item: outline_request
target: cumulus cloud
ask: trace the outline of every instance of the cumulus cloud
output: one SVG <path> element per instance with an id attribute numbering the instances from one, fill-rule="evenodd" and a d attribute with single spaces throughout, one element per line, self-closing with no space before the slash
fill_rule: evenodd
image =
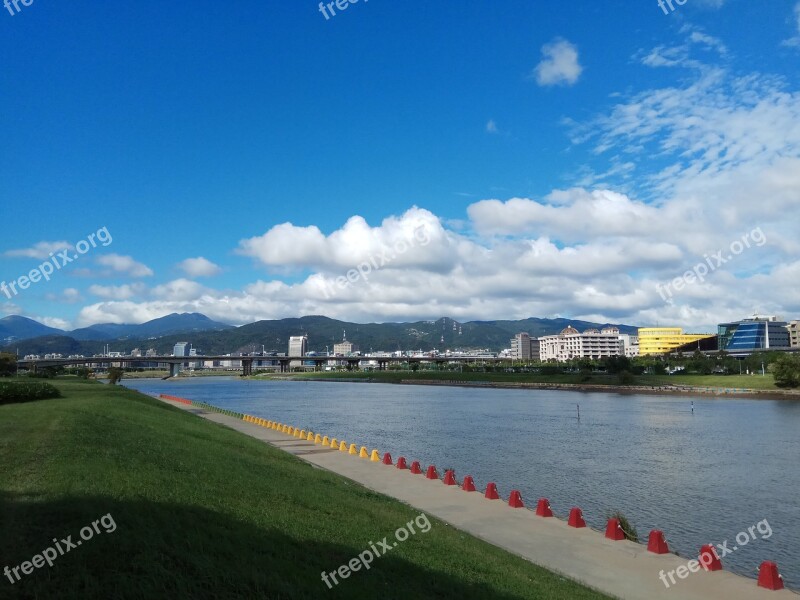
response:
<path id="1" fill-rule="evenodd" d="M 384 268 L 393 269 L 423 266 L 436 269 L 446 264 L 446 257 L 441 254 L 449 251 L 449 241 L 446 230 L 437 216 L 427 210 L 413 207 L 400 216 L 392 216 L 385 219 L 380 226 L 370 227 L 362 216 L 352 216 L 342 228 L 326 236 L 317 226 L 296 226 L 290 223 L 283 223 L 272 228 L 263 235 L 241 241 L 237 250 L 238 254 L 252 257 L 265 266 L 274 267 L 314 268 L 327 272 L 338 272 L 349 269 L 360 263 L 375 261 L 381 263 Z"/>
<path id="2" fill-rule="evenodd" d="M 210 277 L 218 274 L 222 271 L 219 266 L 203 257 L 198 257 L 194 258 L 188 258 L 177 265 L 182 270 L 190 277 Z"/>
<path id="3" fill-rule="evenodd" d="M 41 241 L 27 248 L 9 250 L 4 252 L 3 255 L 11 258 L 18 257 L 31 258 L 43 260 L 60 251 L 71 248 L 73 245 L 65 241 Z"/>
<path id="4" fill-rule="evenodd" d="M 565 39 L 557 39 L 552 42 L 544 45 L 541 50 L 543 58 L 533 71 L 532 75 L 540 86 L 567 85 L 574 85 L 578 80 L 584 68 L 579 63 L 579 57 L 577 47 Z"/>
<path id="5" fill-rule="evenodd" d="M 150 268 L 143 264 L 134 260 L 131 256 L 121 255 L 112 253 L 100 256 L 96 259 L 96 263 L 102 266 L 109 267 L 112 273 L 122 275 L 127 275 L 133 277 L 141 277 L 152 276 L 153 272 Z"/>

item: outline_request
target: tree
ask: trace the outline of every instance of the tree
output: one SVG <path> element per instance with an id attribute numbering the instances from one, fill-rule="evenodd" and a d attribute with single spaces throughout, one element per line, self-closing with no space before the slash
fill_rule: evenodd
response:
<path id="1" fill-rule="evenodd" d="M 0 377 L 10 376 L 16 372 L 16 357 L 14 354 L 6 353 L 0 353 Z"/>
<path id="2" fill-rule="evenodd" d="M 108 369 L 109 383 L 110 385 L 114 385 L 118 383 L 122 379 L 124 375 L 124 369 L 117 367 L 112 367 Z"/>
<path id="3" fill-rule="evenodd" d="M 789 388 L 795 388 L 800 387 L 800 355 L 796 354 L 785 354 L 777 359 L 770 367 L 773 372 L 776 385 L 780 387 Z"/>

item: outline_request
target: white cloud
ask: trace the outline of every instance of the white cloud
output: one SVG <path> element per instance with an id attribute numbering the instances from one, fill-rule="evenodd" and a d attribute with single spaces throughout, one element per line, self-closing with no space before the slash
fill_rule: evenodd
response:
<path id="1" fill-rule="evenodd" d="M 116 274 L 127 275 L 133 277 L 144 277 L 153 275 L 153 271 L 145 265 L 134 260 L 132 257 L 112 253 L 100 256 L 96 260 L 97 264 L 110 268 L 112 272 Z"/>
<path id="2" fill-rule="evenodd" d="M 178 264 L 178 267 L 186 273 L 190 277 L 210 277 L 218 274 L 222 271 L 219 266 L 203 257 L 197 257 L 195 258 L 188 258 Z"/>
<path id="3" fill-rule="evenodd" d="M 52 302 L 56 302 L 70 304 L 74 304 L 83 300 L 83 297 L 77 288 L 67 288 L 56 294 L 50 293 L 46 294 L 46 299 Z"/>
<path id="4" fill-rule="evenodd" d="M 794 18 L 797 31 L 797 35 L 783 41 L 782 44 L 789 47 L 800 47 L 800 1 L 794 6 Z"/>
<path id="5" fill-rule="evenodd" d="M 66 330 L 70 330 L 71 328 L 70 322 L 62 318 L 48 317 L 31 316 L 30 318 L 39 322 L 47 326 L 52 327 L 59 329 Z"/>
<path id="6" fill-rule="evenodd" d="M 485 127 L 486 132 L 488 133 L 495 134 L 499 133 L 496 123 L 494 119 L 490 119 L 487 123 Z"/>
<path id="7" fill-rule="evenodd" d="M 89 287 L 89 292 L 94 295 L 103 298 L 117 300 L 126 300 L 138 295 L 143 294 L 147 287 L 140 283 L 134 283 L 132 284 L 126 284 L 118 286 L 104 286 L 95 284 Z"/>
<path id="8" fill-rule="evenodd" d="M 205 293 L 206 288 L 195 282 L 190 280 L 181 278 L 153 288 L 151 293 L 153 297 L 166 301 L 185 301 L 193 299 Z"/>
<path id="9" fill-rule="evenodd" d="M 552 42 L 544 45 L 542 49 L 543 60 L 537 65 L 532 74 L 540 86 L 565 85 L 574 85 L 578 80 L 582 72 L 583 68 L 579 63 L 578 49 L 575 45 L 564 39 L 557 39 Z"/>
<path id="10" fill-rule="evenodd" d="M 2 254 L 7 257 L 19 257 L 39 259 L 42 260 L 47 259 L 53 254 L 73 247 L 71 243 L 64 241 L 41 241 L 27 248 L 8 250 Z"/>
<path id="11" fill-rule="evenodd" d="M 445 230 L 438 217 L 424 209 L 413 207 L 400 216 L 387 217 L 379 227 L 370 227 L 361 216 L 353 216 L 338 230 L 327 236 L 316 226 L 300 227 L 287 223 L 275 226 L 261 236 L 240 241 L 237 253 L 254 258 L 264 265 L 272 267 L 314 268 L 338 274 L 359 264 L 374 259 L 388 269 L 407 268 L 417 266 L 437 268 L 445 258 L 439 253 L 431 251 L 430 247 L 444 249 L 447 243 Z"/>

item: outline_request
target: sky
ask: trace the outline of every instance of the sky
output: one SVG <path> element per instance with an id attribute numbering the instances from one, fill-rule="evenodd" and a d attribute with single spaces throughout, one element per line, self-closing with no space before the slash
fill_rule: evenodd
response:
<path id="1" fill-rule="evenodd" d="M 138 2 L 102 4 L 37 0 L 0 7 L 0 283 L 0 315 L 19 314 L 64 330 L 100 323 L 139 323 L 175 312 L 197 312 L 230 324 L 316 314 L 362 323 L 453 318 L 459 321 L 558 317 L 714 332 L 717 323 L 763 314 L 800 319 L 800 4 L 795 0 L 686 0 L 682 6 L 665 0 L 555 2 L 474 0 L 451 3 L 366 0 L 327 6 L 312 2 Z"/>

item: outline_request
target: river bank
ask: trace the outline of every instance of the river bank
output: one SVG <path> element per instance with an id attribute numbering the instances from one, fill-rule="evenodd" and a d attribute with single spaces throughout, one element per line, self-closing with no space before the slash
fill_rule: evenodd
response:
<path id="1" fill-rule="evenodd" d="M 599 392 L 625 394 L 638 394 L 727 397 L 800 401 L 800 390 L 764 390 L 744 388 L 701 386 L 693 386 L 681 384 L 673 385 L 617 385 L 609 383 L 601 383 L 526 382 L 520 381 L 482 381 L 451 379 L 441 379 L 382 377 L 373 373 L 368 377 L 330 377 L 311 375 L 271 375 L 268 379 L 284 381 L 364 383 L 388 383 L 402 385 L 424 385 L 480 388 L 548 390 L 593 393 Z"/>

